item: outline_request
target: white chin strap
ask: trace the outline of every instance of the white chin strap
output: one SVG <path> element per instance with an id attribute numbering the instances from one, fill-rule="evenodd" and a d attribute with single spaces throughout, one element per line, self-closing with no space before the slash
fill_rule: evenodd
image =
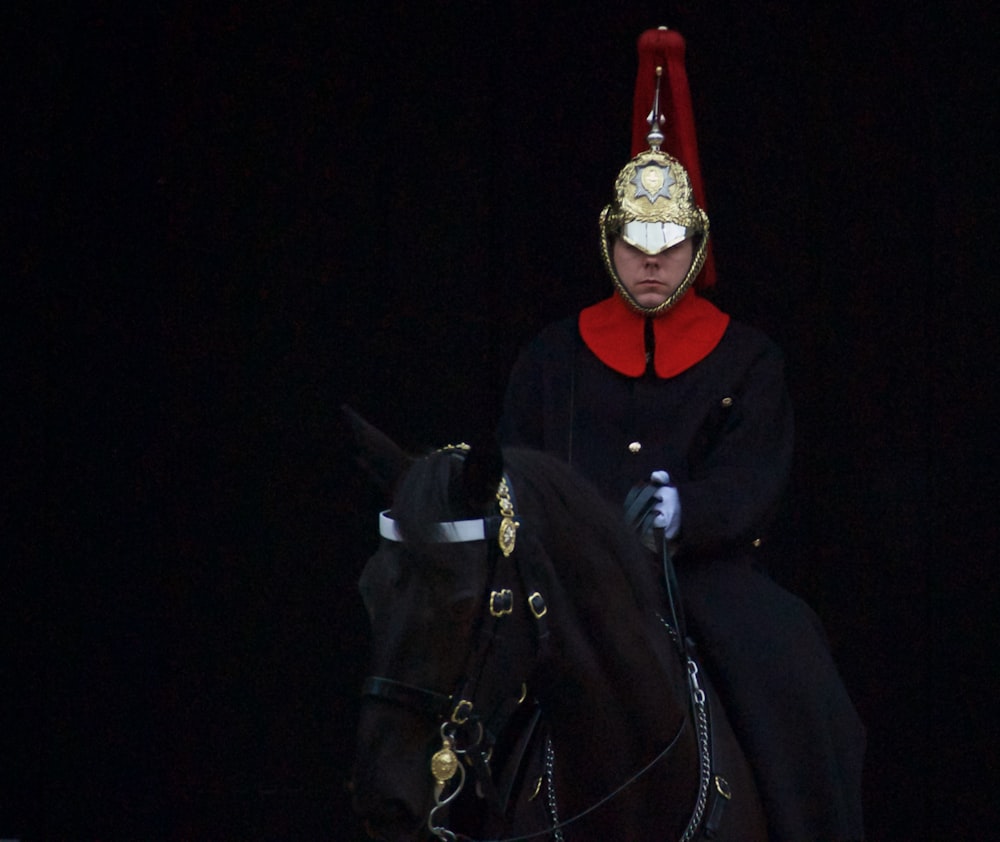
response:
<path id="1" fill-rule="evenodd" d="M 466 520 L 436 523 L 440 536 L 439 543 L 457 543 L 477 541 L 482 541 L 486 540 L 485 525 L 484 519 Z M 391 541 L 402 542 L 403 538 L 394 520 L 388 514 L 388 510 L 383 510 L 379 516 L 379 531 L 381 536 Z"/>

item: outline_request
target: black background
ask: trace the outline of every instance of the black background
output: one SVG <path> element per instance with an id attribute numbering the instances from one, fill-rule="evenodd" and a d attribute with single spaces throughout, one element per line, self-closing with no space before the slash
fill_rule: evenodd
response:
<path id="1" fill-rule="evenodd" d="M 344 794 L 367 634 L 354 582 L 372 546 L 378 499 L 354 468 L 337 407 L 347 401 L 412 450 L 477 436 L 494 425 L 504 381 L 518 347 L 545 323 L 606 295 L 595 220 L 628 153 L 636 36 L 645 28 L 668 23 L 684 33 L 724 309 L 763 328 L 785 349 L 798 417 L 798 455 L 773 572 L 821 613 L 846 681 L 870 730 L 866 806 L 871 839 L 989 838 L 994 824 L 997 471 L 995 387 L 995 74 L 986 47 L 999 28 L 989 3 L 968 0 L 914 8 L 856 2 L 540 4 L 483 2 L 254 5 L 250 3 L 33 4 L 27 13 L 6 6 L 3 350 L 5 453 L 0 710 L 0 836 L 29 840 L 360 839 Z"/>

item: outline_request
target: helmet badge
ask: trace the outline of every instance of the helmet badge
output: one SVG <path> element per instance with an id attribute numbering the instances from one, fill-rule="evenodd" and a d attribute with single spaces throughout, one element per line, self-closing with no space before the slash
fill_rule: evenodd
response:
<path id="1" fill-rule="evenodd" d="M 670 189 L 676 182 L 673 176 L 667 168 L 651 164 L 637 168 L 635 175 L 631 180 L 636 187 L 635 198 L 647 197 L 651 203 L 655 203 L 658 198 L 671 199 Z"/>

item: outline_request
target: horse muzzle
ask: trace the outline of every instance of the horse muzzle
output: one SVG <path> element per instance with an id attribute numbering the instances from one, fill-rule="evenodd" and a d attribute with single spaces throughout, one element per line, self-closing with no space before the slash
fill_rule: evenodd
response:
<path id="1" fill-rule="evenodd" d="M 347 786 L 352 796 L 352 807 L 368 837 L 379 842 L 415 842 L 428 837 L 427 833 L 425 819 L 418 815 L 404 798 L 387 795 L 368 788 L 353 778 Z"/>

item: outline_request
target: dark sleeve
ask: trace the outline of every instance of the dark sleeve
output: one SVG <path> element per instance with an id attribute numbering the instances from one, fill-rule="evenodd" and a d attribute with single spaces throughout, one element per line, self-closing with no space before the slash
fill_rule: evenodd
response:
<path id="1" fill-rule="evenodd" d="M 720 399 L 720 415 L 713 429 L 707 432 L 685 478 L 677 483 L 681 506 L 681 529 L 679 539 L 681 549 L 697 553 L 727 546 L 748 548 L 753 541 L 760 538 L 772 519 L 788 480 L 793 452 L 793 414 L 785 383 L 782 354 L 774 344 L 766 341 L 759 344 L 734 388 Z"/>
<path id="2" fill-rule="evenodd" d="M 564 455 L 564 442 L 568 432 L 566 419 L 574 357 L 579 342 L 575 317 L 570 317 L 549 325 L 523 349 L 512 369 L 507 385 L 498 435 L 501 445 L 551 451 L 560 456 Z"/>

